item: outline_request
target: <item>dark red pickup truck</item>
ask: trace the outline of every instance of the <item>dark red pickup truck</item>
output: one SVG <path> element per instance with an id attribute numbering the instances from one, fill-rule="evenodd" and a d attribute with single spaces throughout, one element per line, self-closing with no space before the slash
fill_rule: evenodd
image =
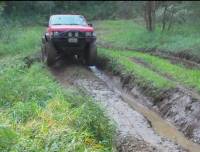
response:
<path id="1" fill-rule="evenodd" d="M 76 55 L 80 58 L 84 60 L 87 65 L 91 66 L 95 64 L 96 56 L 97 56 L 96 39 L 96 35 L 92 26 L 93 25 L 87 23 L 85 18 L 81 15 L 52 15 L 49 20 L 49 24 L 47 30 L 43 36 L 42 39 L 42 59 L 48 66 L 52 66 L 55 62 L 57 58 L 57 57 L 66 55 L 72 57 Z"/>

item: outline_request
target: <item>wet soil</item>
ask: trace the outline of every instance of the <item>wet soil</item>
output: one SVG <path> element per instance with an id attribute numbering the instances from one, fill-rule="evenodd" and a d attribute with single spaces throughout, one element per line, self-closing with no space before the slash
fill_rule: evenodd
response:
<path id="1" fill-rule="evenodd" d="M 118 88 L 119 87 L 111 84 L 115 83 L 106 75 L 100 72 L 94 67 L 85 67 L 81 65 L 74 65 L 74 64 L 63 66 L 63 63 L 58 63 L 58 65 L 50 69 L 58 81 L 64 86 L 72 85 L 77 87 L 84 88 L 85 91 L 97 101 L 97 103 L 103 106 L 109 117 L 116 123 L 118 135 L 116 140 L 117 146 L 118 151 L 126 152 L 131 151 L 145 151 L 152 152 L 150 151 L 173 152 L 186 151 L 175 143 L 164 136 L 163 137 L 155 130 L 157 130 L 151 120 L 147 117 L 141 111 L 137 111 L 138 107 L 130 106 L 129 101 L 135 100 L 135 103 L 140 102 L 135 98 L 127 99 L 128 95 L 122 93 Z M 194 146 L 194 151 L 196 151 L 195 148 Z M 184 147 L 187 148 L 188 145 Z"/>

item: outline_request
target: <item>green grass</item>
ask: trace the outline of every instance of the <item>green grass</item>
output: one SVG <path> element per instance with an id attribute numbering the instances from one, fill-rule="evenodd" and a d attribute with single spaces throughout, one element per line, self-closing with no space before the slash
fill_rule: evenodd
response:
<path id="1" fill-rule="evenodd" d="M 65 152 L 73 152 L 95 151 L 100 152 L 113 151 L 113 137 L 115 134 L 115 128 L 111 121 L 107 118 L 103 108 L 92 100 L 91 98 L 80 91 L 73 88 L 63 89 L 54 79 L 44 66 L 40 63 L 33 63 L 29 69 L 22 60 L 25 56 L 30 55 L 38 51 L 40 47 L 41 36 L 43 31 L 42 27 L 19 27 L 14 27 L 9 30 L 5 27 L 5 32 L 0 34 L 0 100 L 0 151 L 5 152 L 17 152 L 21 151 L 34 152 Z"/>
<path id="2" fill-rule="evenodd" d="M 174 25 L 173 29 L 171 31 L 167 31 L 162 33 L 159 26 L 158 25 L 155 31 L 156 32 L 149 33 L 151 32 L 146 31 L 145 26 L 141 24 L 136 23 L 135 21 L 129 20 L 120 20 L 114 21 L 110 20 L 106 20 L 104 21 L 98 21 L 95 23 L 95 27 L 97 31 L 97 35 L 99 40 L 103 42 L 106 42 L 115 47 L 126 48 L 126 47 L 131 48 L 137 49 L 141 48 L 146 49 L 151 48 L 155 48 L 155 47 L 159 50 L 166 52 L 176 53 L 185 51 L 184 52 L 187 54 L 189 54 L 200 58 L 200 40 L 199 33 L 200 35 L 199 27 L 194 25 L 184 25 L 186 24 L 178 25 Z"/>
<path id="3" fill-rule="evenodd" d="M 132 70 L 134 74 L 139 76 L 137 77 L 144 79 L 145 81 L 149 81 L 155 85 L 153 86 L 160 88 L 164 88 L 168 87 L 168 82 L 159 74 L 166 75 L 166 77 L 170 77 L 172 80 L 184 85 L 189 88 L 193 88 L 197 90 L 198 91 L 200 91 L 200 70 L 198 69 L 190 69 L 186 68 L 182 65 L 178 64 L 173 64 L 168 60 L 144 53 L 143 53 L 136 51 L 123 51 L 107 49 L 99 49 L 100 51 L 100 55 L 102 54 L 114 59 L 119 64 L 124 66 L 126 71 L 127 70 Z M 130 58 L 134 58 L 139 59 L 144 62 L 150 65 L 152 67 L 150 68 L 145 66 L 141 64 L 136 63 Z M 152 72 L 155 71 L 157 72 Z M 174 82 L 169 82 L 172 83 Z"/>
<path id="4" fill-rule="evenodd" d="M 120 69 L 121 66 L 123 68 L 122 71 L 122 72 L 128 75 L 129 74 L 133 75 L 136 79 L 137 83 L 139 83 L 145 86 L 146 85 L 150 86 L 156 89 L 162 90 L 163 89 L 168 89 L 173 87 L 173 84 L 168 80 L 158 74 L 147 68 L 141 65 L 135 63 L 130 60 L 124 55 L 122 55 L 126 52 L 112 50 L 108 49 L 99 48 L 98 50 L 98 54 L 99 56 L 104 58 L 108 58 L 110 62 L 107 64 L 110 65 L 113 70 Z"/>

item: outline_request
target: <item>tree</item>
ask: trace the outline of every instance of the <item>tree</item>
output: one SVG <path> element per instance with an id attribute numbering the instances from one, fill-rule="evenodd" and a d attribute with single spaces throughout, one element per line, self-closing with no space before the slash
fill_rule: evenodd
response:
<path id="1" fill-rule="evenodd" d="M 172 1 L 161 1 L 159 4 L 159 6 L 156 12 L 157 20 L 159 23 L 159 20 L 162 24 L 161 29 L 162 27 L 162 31 L 169 30 L 173 27 L 174 24 L 182 24 L 186 22 L 186 19 L 188 19 L 189 9 L 188 4 L 186 2 Z"/>
<path id="2" fill-rule="evenodd" d="M 146 27 L 148 31 L 154 31 L 155 29 L 155 8 L 156 4 L 155 6 L 155 1 L 148 1 L 145 3 L 144 10 L 144 17 L 146 25 Z"/>

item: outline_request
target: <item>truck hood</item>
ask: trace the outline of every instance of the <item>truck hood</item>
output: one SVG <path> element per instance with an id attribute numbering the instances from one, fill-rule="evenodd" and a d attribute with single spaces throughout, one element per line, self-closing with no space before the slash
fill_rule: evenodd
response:
<path id="1" fill-rule="evenodd" d="M 93 32 L 94 31 L 93 27 L 88 26 L 74 25 L 50 25 L 47 30 L 48 32 L 59 31 L 61 32 L 74 30 L 82 32 Z"/>

